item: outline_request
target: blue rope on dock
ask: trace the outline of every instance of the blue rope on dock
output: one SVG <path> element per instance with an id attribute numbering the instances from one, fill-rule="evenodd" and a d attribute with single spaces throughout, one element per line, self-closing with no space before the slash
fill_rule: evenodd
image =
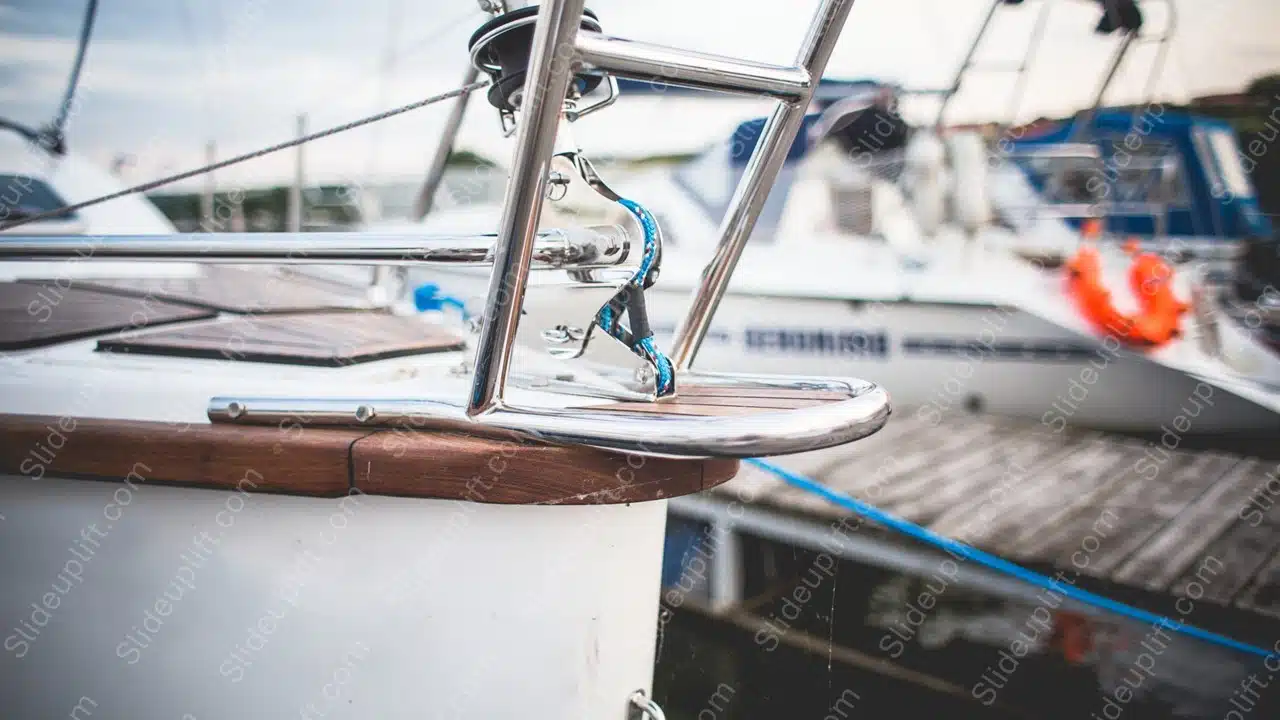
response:
<path id="1" fill-rule="evenodd" d="M 1158 624 L 1184 635 L 1260 657 L 1270 657 L 1272 653 L 1256 646 L 1161 616 L 1085 590 L 1056 583 L 1052 579 L 999 557 L 933 532 L 928 529 L 894 516 L 848 495 L 831 489 L 809 478 L 762 459 L 753 458 L 746 461 L 771 473 L 790 484 L 903 534 L 963 557 L 970 558 L 991 569 L 1041 588 L 1062 594 L 1073 600 L 1143 622 Z"/>

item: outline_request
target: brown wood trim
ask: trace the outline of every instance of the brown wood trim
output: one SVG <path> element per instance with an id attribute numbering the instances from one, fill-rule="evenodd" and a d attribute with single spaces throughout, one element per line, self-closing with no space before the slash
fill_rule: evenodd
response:
<path id="1" fill-rule="evenodd" d="M 618 504 L 674 497 L 704 490 L 733 478 L 739 461 L 722 459 L 686 460 L 621 455 L 584 447 L 557 446 L 444 432 L 331 428 L 288 428 L 200 423 L 193 424 L 0 414 L 0 471 L 32 477 L 69 476 L 313 496 L 338 497 L 355 489 L 371 494 L 450 499 L 507 504 Z"/>
<path id="2" fill-rule="evenodd" d="M 349 491 L 349 447 L 369 430 L 306 430 L 242 426 L 131 421 L 27 415 L 0 415 L 0 471 L 30 476 L 65 475 L 118 479 L 131 475 L 149 482 L 182 484 L 213 488 L 337 497 Z"/>
<path id="3" fill-rule="evenodd" d="M 700 492 L 730 480 L 737 472 L 739 461 L 722 459 L 688 460 L 623 455 L 590 448 L 561 446 L 443 433 L 406 433 L 385 430 L 355 442 L 352 456 L 357 486 L 366 493 L 468 499 L 480 502 L 516 504 L 616 504 L 674 497 Z"/>

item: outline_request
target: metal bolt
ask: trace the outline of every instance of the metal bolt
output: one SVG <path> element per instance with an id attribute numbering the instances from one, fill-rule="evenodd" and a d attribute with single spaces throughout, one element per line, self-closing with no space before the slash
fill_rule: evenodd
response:
<path id="1" fill-rule="evenodd" d="M 556 171 L 549 172 L 548 180 L 547 197 L 554 202 L 562 199 L 567 195 L 570 179 L 567 175 Z"/>
<path id="2" fill-rule="evenodd" d="M 585 337 L 586 332 L 582 327 L 559 325 L 554 328 L 543 330 L 541 334 L 546 343 L 559 345 L 568 344 L 572 342 L 579 342 Z"/>
<path id="3" fill-rule="evenodd" d="M 641 384 L 646 385 L 654 381 L 655 374 L 652 368 L 648 366 L 641 366 L 636 369 L 634 376 L 636 381 Z"/>
<path id="4" fill-rule="evenodd" d="M 369 405 L 359 405 L 355 412 L 355 419 L 361 423 L 366 423 L 373 419 L 376 415 L 375 409 Z"/>

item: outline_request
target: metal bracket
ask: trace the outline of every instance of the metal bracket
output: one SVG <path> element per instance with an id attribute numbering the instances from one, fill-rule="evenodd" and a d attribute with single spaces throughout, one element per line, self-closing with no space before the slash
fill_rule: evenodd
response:
<path id="1" fill-rule="evenodd" d="M 628 720 L 666 720 L 665 714 L 659 705 L 641 689 L 634 692 L 629 698 L 629 705 Z"/>

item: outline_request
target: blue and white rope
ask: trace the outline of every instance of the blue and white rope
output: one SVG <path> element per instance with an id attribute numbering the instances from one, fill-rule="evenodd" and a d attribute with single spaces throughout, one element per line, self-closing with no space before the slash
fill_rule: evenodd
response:
<path id="1" fill-rule="evenodd" d="M 660 253 L 659 232 L 656 221 L 649 212 L 636 202 L 620 197 L 617 202 L 632 213 L 640 223 L 644 235 L 643 254 L 640 265 L 628 282 L 597 314 L 596 323 L 605 331 L 628 347 L 631 351 L 652 364 L 657 374 L 656 384 L 658 396 L 668 395 L 672 390 L 674 383 L 674 368 L 669 358 L 657 348 L 651 335 L 638 337 L 629 329 L 620 325 L 621 315 L 625 312 L 636 312 L 629 302 L 633 293 L 640 293 L 653 284 L 652 276 Z"/>

